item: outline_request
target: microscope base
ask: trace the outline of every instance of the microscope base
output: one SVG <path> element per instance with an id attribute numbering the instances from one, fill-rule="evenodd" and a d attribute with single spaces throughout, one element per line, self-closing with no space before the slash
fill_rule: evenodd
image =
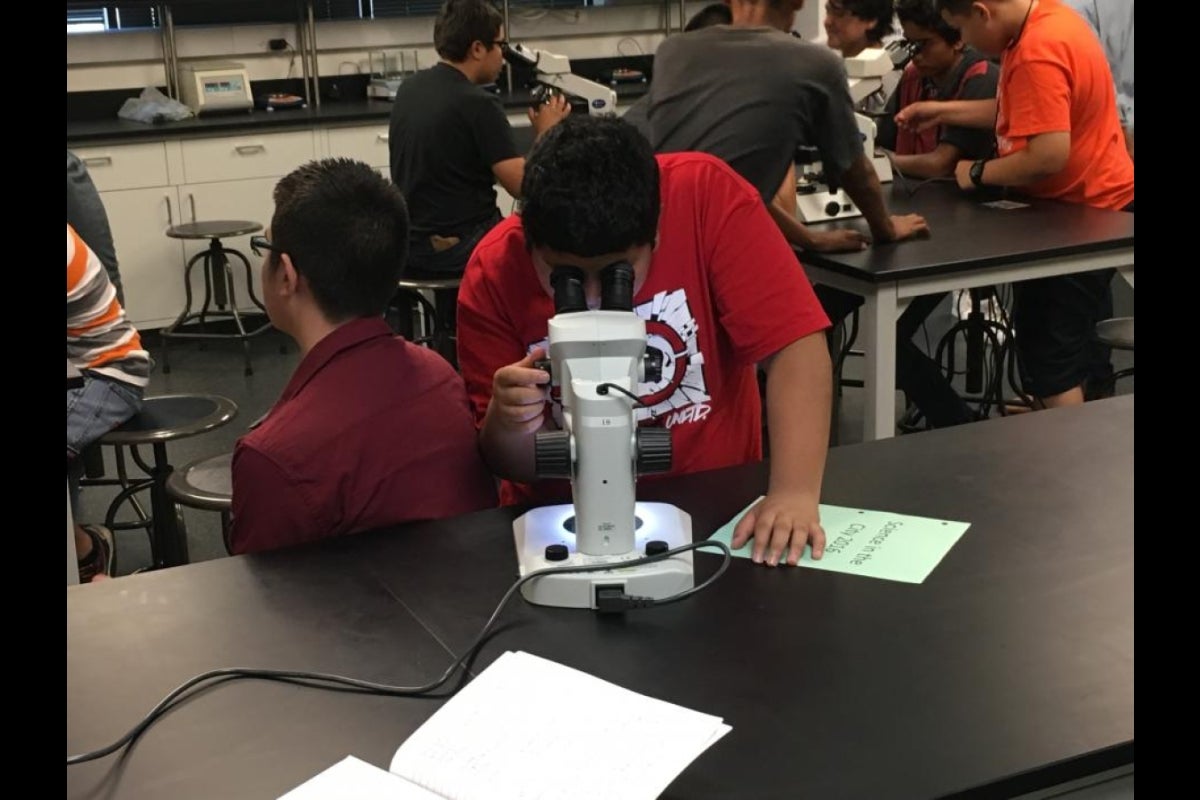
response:
<path id="1" fill-rule="evenodd" d="M 844 191 L 830 192 L 827 186 L 820 184 L 810 184 L 811 191 L 797 194 L 797 217 L 801 222 L 809 224 L 838 219 L 845 219 L 861 216 L 861 212 Z"/>
<path id="2" fill-rule="evenodd" d="M 564 523 L 575 514 L 573 505 L 548 506 L 531 510 L 513 522 L 520 576 L 545 568 L 612 563 L 615 569 L 595 572 L 548 575 L 531 581 L 520 588 L 527 602 L 538 605 L 574 608 L 596 608 L 596 587 L 621 586 L 626 594 L 661 599 L 669 597 L 694 586 L 692 550 L 654 563 L 621 569 L 619 563 L 643 556 L 647 542 L 661 540 L 671 549 L 691 542 L 691 520 L 687 513 L 671 505 L 660 503 L 637 503 L 635 514 L 643 522 L 636 532 L 634 550 L 620 555 L 591 556 L 578 553 L 575 548 L 575 536 L 566 530 Z M 566 545 L 568 558 L 551 562 L 544 557 L 548 545 Z"/>

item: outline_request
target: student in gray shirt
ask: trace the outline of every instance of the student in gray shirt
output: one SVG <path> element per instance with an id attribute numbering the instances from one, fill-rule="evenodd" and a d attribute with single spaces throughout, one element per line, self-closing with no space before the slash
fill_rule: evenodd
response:
<path id="1" fill-rule="evenodd" d="M 118 302 L 124 305 L 124 295 L 114 243 L 105 208 L 85 165 L 77 155 L 67 150 L 67 207 L 66 220 L 99 258 L 115 289 Z"/>
<path id="2" fill-rule="evenodd" d="M 889 216 L 875 170 L 864 152 L 855 121 L 844 64 L 837 54 L 827 48 L 801 41 L 788 33 L 804 0 L 731 0 L 733 25 L 719 25 L 666 39 L 657 50 L 647 106 L 650 140 L 657 152 L 703 151 L 720 157 L 758 189 L 787 240 L 806 249 L 860 249 L 861 233 L 828 231 L 814 232 L 801 225 L 777 194 L 794 192 L 794 186 L 780 188 L 793 165 L 797 145 L 816 146 L 824 167 L 862 211 L 876 242 L 900 241 L 929 230 L 921 215 Z M 856 241 L 821 239 L 850 233 Z"/>

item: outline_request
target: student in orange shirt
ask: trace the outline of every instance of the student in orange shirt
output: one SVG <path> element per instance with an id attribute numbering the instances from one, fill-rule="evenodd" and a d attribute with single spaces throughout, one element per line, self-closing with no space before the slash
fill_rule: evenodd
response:
<path id="1" fill-rule="evenodd" d="M 896 115 L 897 124 L 919 131 L 938 124 L 996 128 L 998 158 L 958 162 L 955 173 L 959 186 L 969 192 L 985 187 L 1019 187 L 1030 196 L 1131 212 L 1134 208 L 1134 171 L 1119 120 L 1111 72 L 1099 40 L 1080 16 L 1056 0 L 937 0 L 944 21 L 961 31 L 964 42 L 1002 60 L 997 100 L 913 103 Z M 1113 270 L 1100 271 L 1028 281 L 1014 285 L 1016 341 L 1026 385 L 1039 407 L 1082 404 L 1087 390 L 1104 391 L 1098 384 L 1112 374 L 1107 353 L 1093 344 L 1094 323 L 1112 314 L 1111 285 Z"/>

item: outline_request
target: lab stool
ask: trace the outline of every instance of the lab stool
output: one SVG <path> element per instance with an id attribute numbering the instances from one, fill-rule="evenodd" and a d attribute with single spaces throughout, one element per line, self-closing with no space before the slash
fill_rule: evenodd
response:
<path id="1" fill-rule="evenodd" d="M 229 528 L 232 499 L 231 471 L 232 453 L 228 452 L 191 462 L 182 468 L 172 472 L 166 483 L 166 491 L 177 504 L 203 510 L 220 512 L 222 535 L 226 550 L 230 553 Z"/>
<path id="2" fill-rule="evenodd" d="M 248 259 L 239 251 L 223 246 L 220 238 L 250 234 L 262 230 L 262 225 L 253 221 L 223 220 L 174 225 L 165 232 L 168 237 L 179 239 L 209 239 L 209 248 L 192 257 L 186 265 L 184 283 L 186 295 L 185 308 L 176 320 L 160 333 L 163 340 L 163 373 L 170 374 L 169 347 L 171 339 L 220 340 L 234 339 L 242 342 L 245 360 L 245 375 L 252 375 L 249 339 L 265 332 L 273 327 L 268 319 L 259 327 L 247 331 L 235 297 L 231 257 L 240 260 L 245 268 L 247 289 L 251 301 L 265 315 L 267 310 L 254 293 L 254 280 Z M 190 276 L 197 262 L 204 264 L 204 296 L 200 311 L 193 311 L 193 295 Z M 233 319 L 237 333 L 217 333 L 204 329 L 209 318 Z M 199 320 L 200 331 L 179 331 L 181 327 L 193 320 Z M 216 309 L 209 309 L 215 303 Z"/>
<path id="3" fill-rule="evenodd" d="M 455 348 L 456 344 L 456 309 L 458 289 L 461 282 L 460 277 L 448 278 L 406 278 L 398 281 L 398 289 L 392 301 L 392 311 L 396 314 L 398 323 L 394 329 L 411 342 L 430 347 L 438 352 L 457 368 Z M 433 304 L 427 300 L 422 292 L 432 292 L 434 299 Z"/>
<path id="4" fill-rule="evenodd" d="M 1114 349 L 1133 352 L 1134 348 L 1134 317 L 1117 317 L 1098 322 L 1094 333 L 1097 341 Z M 1113 383 L 1122 378 L 1133 376 L 1134 367 L 1116 371 L 1112 377 Z"/>
<path id="5" fill-rule="evenodd" d="M 112 531 L 146 529 L 150 541 L 152 569 L 189 563 L 186 531 L 181 512 L 166 489 L 174 470 L 167 455 L 167 442 L 205 433 L 225 425 L 235 417 L 238 409 L 233 401 L 221 396 L 200 394 L 180 394 L 146 397 L 141 412 L 98 439 L 96 445 L 115 447 L 117 478 L 97 477 L 95 466 L 95 451 L 85 458 L 86 471 L 80 486 L 109 485 L 122 487 L 108 507 L 104 524 Z M 122 505 L 129 502 L 137 519 L 118 523 L 116 517 Z M 128 448 L 131 458 L 145 475 L 141 477 L 129 475 L 124 448 Z M 147 463 L 136 448 L 141 445 L 151 445 L 154 462 Z M 150 510 L 148 514 L 138 499 L 138 493 L 150 492 Z"/>

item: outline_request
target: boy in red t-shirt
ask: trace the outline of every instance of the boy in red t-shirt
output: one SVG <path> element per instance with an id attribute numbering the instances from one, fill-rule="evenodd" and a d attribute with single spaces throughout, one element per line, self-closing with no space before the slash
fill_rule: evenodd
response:
<path id="1" fill-rule="evenodd" d="M 589 304 L 598 306 L 600 270 L 612 263 L 626 260 L 635 268 L 634 309 L 646 322 L 648 343 L 665 353 L 661 382 L 639 385 L 638 422 L 672 429 L 675 475 L 756 461 L 762 457 L 760 406 L 755 367 L 762 362 L 768 374 L 767 407 L 771 422 L 771 466 L 767 497 L 737 526 L 735 548 L 753 537 L 755 562 L 796 564 L 807 543 L 820 559 L 826 542 L 817 516 L 830 419 L 831 368 L 823 331 L 830 325 L 796 259 L 754 188 L 719 159 L 699 152 L 655 156 L 636 128 L 616 118 L 571 118 L 550 130 L 531 151 L 522 187 L 522 211 L 499 224 L 480 242 L 467 265 L 458 298 L 458 357 L 480 428 L 481 447 L 494 472 L 504 478 L 503 503 L 544 503 L 565 497 L 565 481 L 534 483 L 534 434 L 558 427 L 546 396 L 547 373 L 533 366 L 545 353 L 548 319 L 555 314 L 549 278 L 553 266 L 572 265 L 585 271 Z"/>
<path id="2" fill-rule="evenodd" d="M 1111 71 L 1099 40 L 1080 16 L 1056 0 L 938 0 L 943 19 L 962 32 L 963 41 L 1002 60 L 997 100 L 914 103 L 896 116 L 897 124 L 920 130 L 934 125 L 995 126 L 999 158 L 959 162 L 955 172 L 959 186 L 969 192 L 985 186 L 1018 187 L 1031 196 L 1087 205 L 1103 209 L 1134 211 L 1134 172 L 1117 111 Z M 1112 375 L 1107 353 L 1095 347 L 1093 332 L 1097 321 L 1111 315 L 1111 269 L 1024 282 L 1014 285 L 1016 342 L 1028 390 L 1044 407 L 1083 403 L 1086 385 Z"/>

